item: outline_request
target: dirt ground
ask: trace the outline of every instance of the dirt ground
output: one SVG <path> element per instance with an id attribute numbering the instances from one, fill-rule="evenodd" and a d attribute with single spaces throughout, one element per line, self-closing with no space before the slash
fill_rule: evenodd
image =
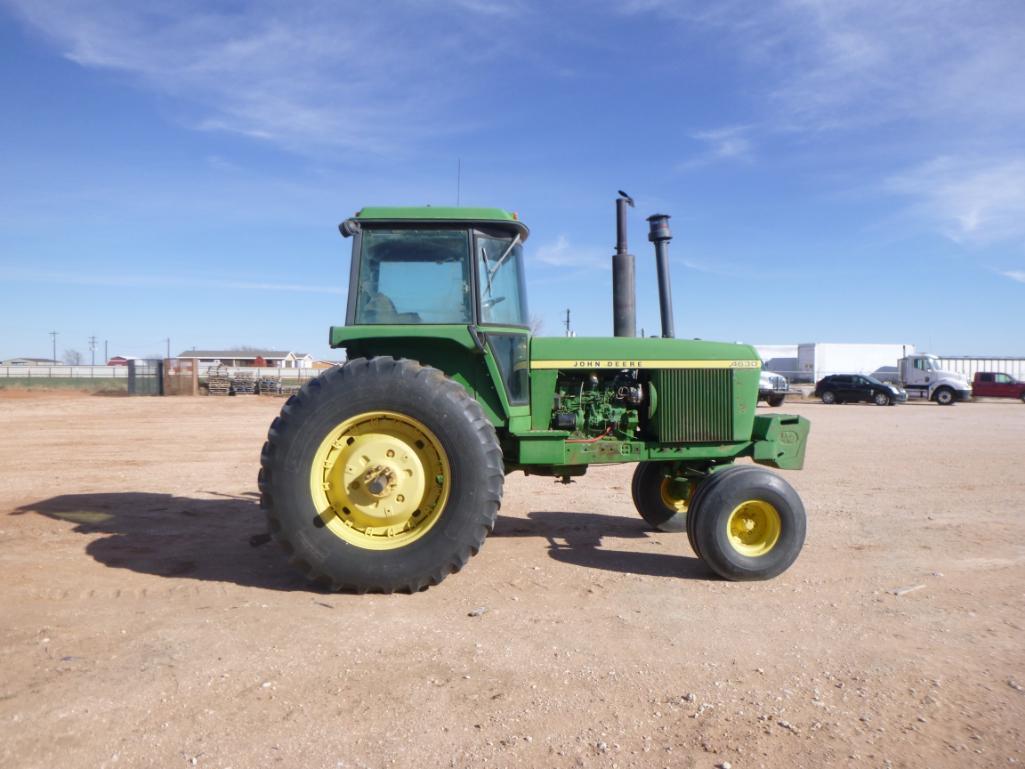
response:
<path id="1" fill-rule="evenodd" d="M 786 404 L 813 421 L 806 470 L 787 474 L 810 513 L 807 544 L 795 567 L 771 582 L 736 584 L 715 579 L 691 553 L 685 535 L 649 532 L 632 509 L 629 467 L 595 469 L 574 485 L 510 475 L 497 530 L 463 572 L 416 596 L 361 596 L 318 593 L 290 572 L 276 545 L 252 546 L 249 538 L 266 531 L 254 492 L 259 448 L 280 400 L 257 398 L 114 398 L 0 393 L 0 654 L 0 766 L 7 767 L 496 767 L 1004 767 L 1025 762 L 1025 407 L 1015 402 L 879 407 Z"/>

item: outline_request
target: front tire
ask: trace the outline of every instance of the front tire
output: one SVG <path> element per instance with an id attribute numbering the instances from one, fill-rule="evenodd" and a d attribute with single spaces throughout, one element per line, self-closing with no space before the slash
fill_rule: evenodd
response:
<path id="1" fill-rule="evenodd" d="M 651 462 L 641 462 L 636 466 L 631 485 L 632 497 L 636 508 L 644 520 L 655 529 L 665 532 L 681 532 L 687 529 L 686 519 L 690 501 L 696 488 L 693 482 L 674 479 L 666 471 L 671 467 L 667 463 Z"/>
<path id="2" fill-rule="evenodd" d="M 353 360 L 306 383 L 285 405 L 272 425 L 261 458 L 261 504 L 267 514 L 272 534 L 290 556 L 290 562 L 310 579 L 332 589 L 362 592 L 414 592 L 438 583 L 464 566 L 492 529 L 500 504 L 504 475 L 502 455 L 494 429 L 479 406 L 462 387 L 437 370 L 409 360 L 381 357 Z"/>
<path id="3" fill-rule="evenodd" d="M 776 394 L 767 397 L 767 404 L 771 407 L 778 407 L 782 406 L 785 400 L 785 395 L 781 394 Z"/>
<path id="4" fill-rule="evenodd" d="M 831 405 L 836 403 L 837 399 L 835 394 L 832 390 L 827 390 L 822 392 L 820 397 L 822 402 L 827 405 Z"/>
<path id="5" fill-rule="evenodd" d="M 688 516 L 699 555 L 710 568 L 725 579 L 737 581 L 770 579 L 785 571 L 796 559 L 803 545 L 806 532 L 806 514 L 800 498 L 790 485 L 780 477 L 757 466 L 741 472 L 739 466 L 736 471 L 722 474 L 696 497 Z"/>
<path id="6" fill-rule="evenodd" d="M 690 510 L 696 510 L 700 504 L 703 497 L 725 478 L 737 473 L 761 470 L 757 466 L 749 464 L 734 464 L 709 474 L 698 483 L 690 502 Z M 694 524 L 697 519 L 695 515 L 691 515 L 686 520 L 688 540 L 691 548 L 700 559 L 701 556 L 700 547 L 695 535 Z"/>
<path id="7" fill-rule="evenodd" d="M 933 398 L 940 406 L 948 406 L 953 405 L 955 399 L 953 390 L 947 387 L 940 387 L 934 394 Z"/>
<path id="8" fill-rule="evenodd" d="M 874 403 L 878 406 L 885 406 L 890 405 L 891 401 L 890 397 L 885 394 L 881 392 L 877 392 L 873 398 Z"/>

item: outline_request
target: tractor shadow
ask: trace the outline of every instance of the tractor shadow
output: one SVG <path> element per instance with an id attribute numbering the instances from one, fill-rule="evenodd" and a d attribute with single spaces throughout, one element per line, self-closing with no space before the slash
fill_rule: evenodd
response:
<path id="1" fill-rule="evenodd" d="M 160 577 L 232 583 L 240 586 L 285 591 L 324 592 L 289 567 L 279 547 L 268 542 L 267 525 L 256 492 L 201 499 L 151 492 L 113 492 L 60 495 L 18 507 L 10 515 L 36 514 L 75 525 L 73 531 L 90 537 L 84 551 L 102 565 Z M 566 512 L 530 512 L 526 518 L 498 516 L 492 537 L 536 537 L 547 541 L 549 557 L 566 564 L 607 571 L 655 576 L 706 580 L 716 578 L 698 558 L 671 554 L 603 549 L 602 537 L 662 540 L 686 535 L 651 532 L 642 521 L 617 516 Z"/>
<path id="2" fill-rule="evenodd" d="M 686 543 L 686 534 L 651 531 L 642 520 L 592 513 L 535 511 L 522 518 L 499 515 L 492 536 L 497 538 L 516 537 L 535 537 L 547 539 L 550 558 L 567 564 L 606 571 L 661 577 L 707 580 L 719 580 L 698 557 L 664 553 L 616 550 L 603 548 L 603 537 L 626 539 L 669 541 L 681 537 Z"/>
<path id="3" fill-rule="evenodd" d="M 256 546 L 266 542 L 267 523 L 259 505 L 258 494 L 226 495 L 212 499 L 198 499 L 158 493 L 126 492 L 60 495 L 17 508 L 10 515 L 37 514 L 76 525 L 73 531 L 91 536 L 84 552 L 108 567 L 158 576 L 232 583 L 242 586 L 275 590 L 323 592 L 289 567 L 281 550 L 276 545 Z"/>

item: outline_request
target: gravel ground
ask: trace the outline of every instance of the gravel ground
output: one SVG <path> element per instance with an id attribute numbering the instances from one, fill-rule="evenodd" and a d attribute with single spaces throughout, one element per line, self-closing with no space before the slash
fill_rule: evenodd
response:
<path id="1" fill-rule="evenodd" d="M 782 410 L 809 416 L 813 426 L 805 471 L 786 474 L 810 512 L 808 542 L 795 567 L 771 582 L 738 584 L 716 580 L 690 552 L 685 536 L 647 531 L 628 496 L 632 467 L 598 468 L 570 486 L 510 475 L 497 530 L 463 572 L 416 596 L 324 595 L 291 573 L 277 547 L 249 543 L 265 530 L 254 489 L 259 448 L 281 401 L 259 398 L 111 398 L 2 392 L 0 396 L 0 582 L 0 766 L 7 767 L 528 767 L 1005 767 L 1025 762 L 1025 471 L 1025 408 L 1019 403 L 911 404 L 890 408 L 789 403 Z"/>

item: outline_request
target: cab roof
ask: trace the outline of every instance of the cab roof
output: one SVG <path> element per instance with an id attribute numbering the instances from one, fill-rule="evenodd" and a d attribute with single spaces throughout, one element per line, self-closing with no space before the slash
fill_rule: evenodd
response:
<path id="1" fill-rule="evenodd" d="M 434 223 L 447 222 L 466 224 L 487 224 L 503 226 L 513 229 L 520 233 L 521 240 L 526 240 L 530 230 L 518 219 L 516 214 L 497 208 L 469 207 L 425 207 L 365 207 L 356 213 L 354 219 L 362 223 L 377 222 L 392 222 L 405 223 L 428 222 Z"/>

